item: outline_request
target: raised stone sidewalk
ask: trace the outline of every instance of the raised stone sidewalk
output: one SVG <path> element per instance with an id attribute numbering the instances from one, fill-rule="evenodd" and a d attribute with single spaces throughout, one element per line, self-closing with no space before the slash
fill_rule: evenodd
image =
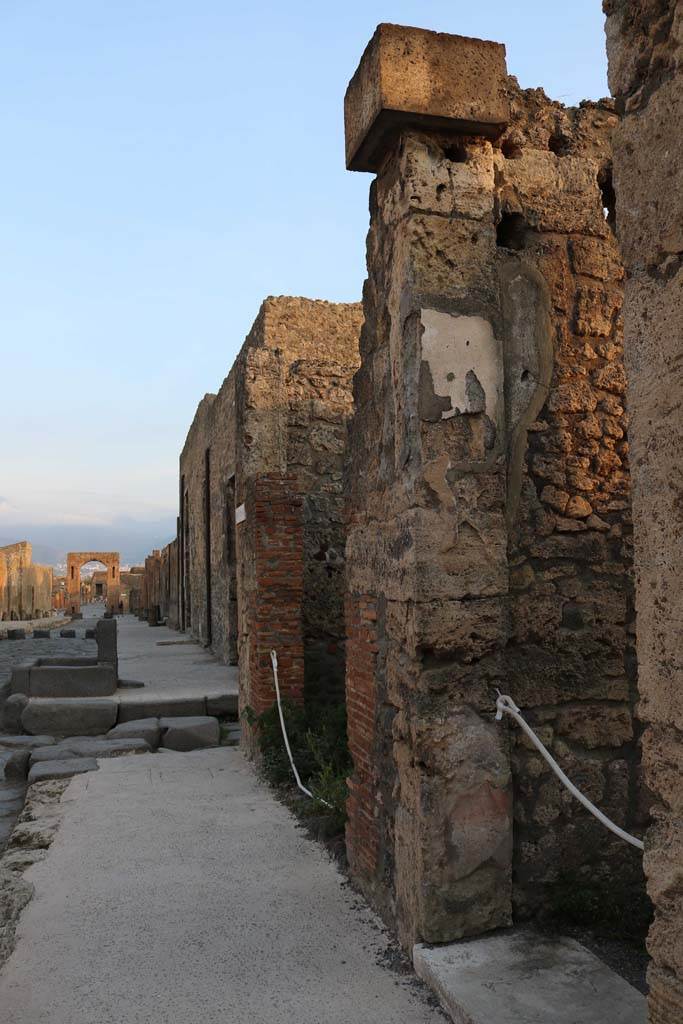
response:
<path id="1" fill-rule="evenodd" d="M 72 779 L 63 797 L 63 818 L 45 858 L 31 866 L 22 878 L 36 889 L 18 924 L 16 949 L 0 973 L 0 1003 L 3 1024 L 299 1024 L 434 1024 L 444 1019 L 413 975 L 394 972 L 384 964 L 393 958 L 384 933 L 376 919 L 348 887 L 322 848 L 304 836 L 291 816 L 258 781 L 238 750 L 223 747 L 189 753 L 143 754 L 100 762 L 99 771 Z"/>

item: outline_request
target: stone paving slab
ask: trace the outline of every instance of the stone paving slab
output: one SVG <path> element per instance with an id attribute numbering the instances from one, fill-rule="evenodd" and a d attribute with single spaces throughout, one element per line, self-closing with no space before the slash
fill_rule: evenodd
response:
<path id="1" fill-rule="evenodd" d="M 416 972 L 436 993 L 456 1024 L 612 1024 L 647 1024 L 646 998 L 574 939 L 548 937 L 530 930 L 516 929 L 477 939 L 431 947 L 420 944 L 413 948 L 413 961 Z"/>
<path id="2" fill-rule="evenodd" d="M 30 769 L 28 776 L 28 784 L 54 779 L 63 779 L 77 774 L 95 771 L 98 769 L 98 761 L 92 757 L 80 757 L 70 758 L 35 763 Z"/>
<path id="3" fill-rule="evenodd" d="M 16 949 L 0 973 L 0 1002 L 3 1024 L 289 1024 L 443 1024 L 444 1018 L 412 975 L 395 974 L 387 966 L 388 941 L 377 919 L 348 887 L 322 848 L 305 837 L 288 811 L 273 798 L 235 748 L 216 748 L 188 753 L 157 753 L 103 761 L 98 772 L 72 779 L 64 796 L 63 819 L 45 859 L 29 868 L 24 878 L 35 886 L 35 896 L 19 920 Z"/>

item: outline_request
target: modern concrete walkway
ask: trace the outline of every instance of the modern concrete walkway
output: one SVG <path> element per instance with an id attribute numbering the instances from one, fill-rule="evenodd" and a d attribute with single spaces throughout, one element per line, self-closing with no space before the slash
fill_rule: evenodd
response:
<path id="1" fill-rule="evenodd" d="M 219 748 L 185 754 L 143 755 L 102 762 L 98 773 L 74 778 L 66 791 L 64 819 L 45 860 L 26 872 L 36 891 L 19 924 L 17 947 L 0 974 L 0 1018 L 4 1024 L 286 1024 L 434 1024 L 444 1019 L 412 978 L 399 975 L 381 963 L 388 945 L 372 914 L 347 887 L 321 847 L 303 836 L 290 814 L 271 796 L 236 749 Z"/>

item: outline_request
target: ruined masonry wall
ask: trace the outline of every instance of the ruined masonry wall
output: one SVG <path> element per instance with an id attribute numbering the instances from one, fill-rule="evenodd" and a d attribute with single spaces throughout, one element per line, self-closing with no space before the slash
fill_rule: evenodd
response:
<path id="1" fill-rule="evenodd" d="M 206 394 L 199 404 L 180 457 L 180 477 L 183 488 L 180 527 L 183 534 L 184 573 L 183 578 L 185 617 L 185 627 L 192 636 L 203 644 L 209 644 L 210 628 L 207 612 L 207 593 L 206 580 L 207 566 L 205 537 L 206 533 L 205 510 L 205 453 L 211 442 L 211 411 L 216 395 Z"/>
<path id="2" fill-rule="evenodd" d="M 351 380 L 358 363 L 358 338 L 362 316 L 361 306 L 285 297 L 266 299 L 235 365 L 237 458 L 236 503 L 246 505 L 246 520 L 237 529 L 240 672 L 242 701 L 268 705 L 274 697 L 265 635 L 253 635 L 264 593 L 270 593 L 282 566 L 293 559 L 296 567 L 288 583 L 286 573 L 278 578 L 279 596 L 270 598 L 269 605 L 290 623 L 279 635 L 294 668 L 288 679 L 293 693 L 325 698 L 343 698 L 344 658 L 343 596 L 344 590 L 343 467 L 347 422 L 351 409 Z M 268 517 L 263 495 L 270 490 L 285 515 L 288 492 L 290 511 L 285 516 L 292 532 L 291 544 L 268 558 L 266 541 L 276 523 Z M 298 624 L 289 619 L 295 606 Z"/>
<path id="3" fill-rule="evenodd" d="M 49 567 L 32 563 L 32 549 L 30 543 L 23 541 L 0 548 L 0 621 L 29 620 L 49 616 L 52 608 L 52 596 L 53 570 Z"/>
<path id="4" fill-rule="evenodd" d="M 625 294 L 625 341 L 632 454 L 640 713 L 648 725 L 643 737 L 643 759 L 646 782 L 654 797 L 653 824 L 647 834 L 644 860 L 648 890 L 656 910 L 649 936 L 649 1019 L 652 1024 L 676 1024 L 683 1019 L 683 670 L 683 587 L 683 484 L 681 476 L 683 438 L 683 5 L 675 0 L 605 1 L 610 88 L 624 117 L 615 135 L 614 158 L 617 230 L 627 272 Z"/>
<path id="5" fill-rule="evenodd" d="M 353 873 L 387 916 L 397 921 L 402 941 L 446 941 L 537 913 L 575 880 L 609 881 L 626 914 L 643 903 L 638 860 L 563 792 L 537 754 L 493 722 L 496 686 L 514 697 L 567 772 L 619 822 L 637 831 L 647 821 L 639 775 L 630 559 L 630 519 L 620 306 L 623 274 L 610 223 L 610 138 L 617 120 L 609 102 L 568 110 L 507 78 L 510 125 L 496 144 L 479 137 L 405 130 L 389 150 L 372 187 L 365 312 L 348 460 L 347 615 L 347 694 L 354 769 L 349 807 L 348 846 Z"/>
<path id="6" fill-rule="evenodd" d="M 207 395 L 199 405 L 180 459 L 182 494 L 178 557 L 183 565 L 185 628 L 227 662 L 239 662 L 243 706 L 267 706 L 272 700 L 272 681 L 268 653 L 275 634 L 265 626 L 264 607 L 288 619 L 279 636 L 280 646 L 294 645 L 284 656 L 285 671 L 289 657 L 295 677 L 289 680 L 292 692 L 302 696 L 303 684 L 327 697 L 343 698 L 344 658 L 343 601 L 344 586 L 343 465 L 347 423 L 352 407 L 351 380 L 358 363 L 358 337 L 362 315 L 360 306 L 284 297 L 266 299 L 230 373 L 216 395 Z M 278 555 L 268 549 L 268 540 L 280 535 L 286 522 L 291 530 L 291 544 L 277 541 Z M 209 451 L 209 557 L 207 561 L 206 455 Z M 279 524 L 269 513 L 265 497 L 269 492 L 281 513 Z M 244 521 L 235 523 L 235 509 L 245 505 Z M 290 568 L 278 578 L 277 560 Z M 209 614 L 208 571 L 211 579 Z"/>
<path id="7" fill-rule="evenodd" d="M 610 103 L 587 103 L 571 111 L 547 100 L 542 92 L 511 89 L 511 124 L 494 155 L 499 243 L 497 249 L 506 330 L 525 341 L 510 349 L 504 370 L 508 443 L 507 507 L 509 582 L 507 637 L 503 668 L 508 690 L 566 771 L 607 814 L 629 831 L 642 833 L 648 814 L 641 787 L 634 614 L 631 573 L 632 539 L 621 312 L 623 272 L 614 234 L 611 183 L 611 137 L 618 121 Z M 513 906 L 517 916 L 540 912 L 561 902 L 576 885 L 597 894 L 609 883 L 632 927 L 643 927 L 648 916 L 639 855 L 580 809 L 539 757 L 513 728 L 511 754 L 514 784 Z M 546 336 L 533 346 L 528 325 L 533 311 Z M 515 424 L 524 401 L 530 403 Z"/>

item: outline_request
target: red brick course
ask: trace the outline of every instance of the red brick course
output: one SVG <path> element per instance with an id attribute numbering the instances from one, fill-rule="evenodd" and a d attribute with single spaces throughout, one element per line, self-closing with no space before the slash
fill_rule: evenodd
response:
<path id="1" fill-rule="evenodd" d="M 346 690 L 349 746 L 354 765 L 354 773 L 348 781 L 349 795 L 347 803 L 348 819 L 346 833 L 347 849 L 351 870 L 356 877 L 371 881 L 377 870 L 379 846 L 378 821 L 376 815 L 376 780 L 374 768 L 375 718 L 376 695 L 375 688 L 375 667 L 377 651 L 376 620 L 376 604 L 371 596 L 347 595 L 346 605 L 347 653 Z"/>
<path id="2" fill-rule="evenodd" d="M 253 483 L 251 491 L 251 507 L 247 515 L 247 526 L 251 523 L 256 588 L 250 596 L 249 652 L 250 670 L 250 705 L 256 714 L 260 714 L 272 705 L 275 695 L 270 656 L 271 648 L 277 651 L 281 696 L 297 702 L 303 702 L 304 659 L 302 617 L 303 579 L 303 544 L 302 499 L 296 492 L 294 476 L 273 475 L 260 476 Z"/>

